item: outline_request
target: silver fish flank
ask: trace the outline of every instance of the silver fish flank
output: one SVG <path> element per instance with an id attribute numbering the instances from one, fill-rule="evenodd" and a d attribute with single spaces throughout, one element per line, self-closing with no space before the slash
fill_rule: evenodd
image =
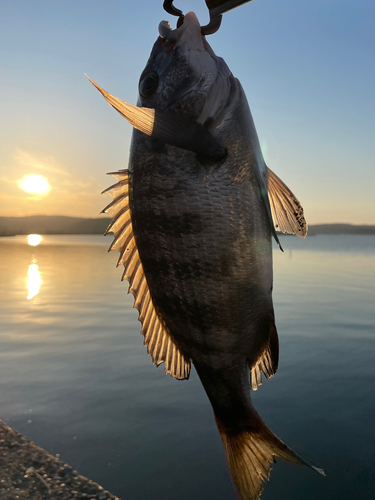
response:
<path id="1" fill-rule="evenodd" d="M 107 231 L 115 235 L 111 248 L 120 251 L 118 263 L 124 265 L 123 279 L 128 280 L 139 313 L 145 345 L 155 364 L 165 363 L 165 372 L 178 379 L 188 379 L 192 362 L 211 403 L 234 483 L 242 500 L 254 500 L 259 498 L 276 457 L 298 464 L 308 465 L 267 427 L 252 405 L 250 394 L 261 384 L 263 374 L 267 379 L 275 375 L 278 365 L 279 347 L 272 300 L 272 236 L 278 241 L 276 230 L 305 237 L 307 229 L 302 207 L 292 192 L 265 164 L 252 118 L 243 89 L 222 59 L 216 56 L 201 32 L 199 22 L 194 13 L 188 13 L 180 27 L 172 31 L 166 21 L 159 24 L 159 35 L 140 79 L 138 106 L 132 106 L 111 95 L 92 82 L 110 104 L 134 126 L 128 170 L 113 173 L 118 182 L 105 191 L 114 199 L 104 211 L 114 218 Z"/>

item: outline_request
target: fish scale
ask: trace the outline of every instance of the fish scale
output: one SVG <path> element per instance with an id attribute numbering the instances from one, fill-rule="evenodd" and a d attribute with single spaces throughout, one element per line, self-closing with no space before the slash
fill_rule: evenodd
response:
<path id="1" fill-rule="evenodd" d="M 247 304 L 253 300 L 253 288 L 247 284 L 254 282 L 258 293 L 260 277 L 257 268 L 262 269 L 246 250 L 254 245 L 254 233 L 251 227 L 251 221 L 255 217 L 247 208 L 250 203 L 248 198 L 259 189 L 249 190 L 235 183 L 223 189 L 222 172 L 206 181 L 202 182 L 190 178 L 190 182 L 186 182 L 184 171 L 175 167 L 176 164 L 185 164 L 184 159 L 176 157 L 174 165 L 159 164 L 157 154 L 151 162 L 138 164 L 135 157 L 132 164 L 132 184 L 131 207 L 135 237 L 155 305 L 161 313 L 172 335 L 178 344 L 190 345 L 191 330 L 183 328 L 187 339 L 182 338 L 182 325 L 195 326 L 194 337 L 198 345 L 199 333 L 202 338 L 201 343 L 207 345 L 206 336 L 215 331 L 215 339 L 225 346 L 225 342 L 232 344 L 241 343 L 236 337 L 230 337 L 223 327 L 238 330 L 238 335 L 245 338 L 247 343 L 253 317 L 245 312 L 250 311 Z M 270 293 L 271 283 L 267 283 L 261 294 L 264 302 L 258 313 L 270 309 Z M 182 176 L 184 180 L 184 196 L 173 188 Z M 224 339 L 220 341 L 217 329 L 220 324 Z M 262 235 L 261 242 L 270 240 L 270 230 L 266 236 Z M 185 221 L 184 230 L 174 221 Z M 185 347 L 184 351 L 190 358 L 189 347 Z M 196 222 L 201 220 L 204 213 L 204 224 Z M 161 157 L 159 162 L 165 162 L 165 158 Z"/>

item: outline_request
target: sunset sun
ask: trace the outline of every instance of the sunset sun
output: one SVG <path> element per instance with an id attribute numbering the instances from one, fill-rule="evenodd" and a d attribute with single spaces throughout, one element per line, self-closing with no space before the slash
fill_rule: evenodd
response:
<path id="1" fill-rule="evenodd" d="M 47 179 L 40 175 L 35 174 L 31 175 L 26 175 L 21 179 L 16 182 L 19 188 L 31 194 L 41 195 L 45 195 L 49 193 L 52 189 Z"/>

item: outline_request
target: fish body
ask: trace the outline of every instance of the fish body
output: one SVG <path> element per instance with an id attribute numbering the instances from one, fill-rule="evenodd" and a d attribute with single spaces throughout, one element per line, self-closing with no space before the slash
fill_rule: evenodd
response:
<path id="1" fill-rule="evenodd" d="M 240 143 L 239 134 L 243 120 L 242 100 L 238 99 L 234 112 L 239 130 L 229 130 L 232 122 L 228 122 L 227 141 L 223 142 L 228 153 L 222 164 L 206 175 L 198 173 L 202 167 L 194 154 L 175 147 L 171 153 L 155 152 L 145 144 L 144 153 L 132 155 L 130 162 L 131 189 L 130 206 L 137 245 L 153 299 L 171 334 L 183 352 L 193 361 L 195 366 L 207 364 L 221 369 L 221 362 L 231 366 L 246 363 L 254 364 L 259 357 L 269 333 L 267 327 L 264 332 L 254 331 L 254 325 L 266 322 L 273 317 L 271 290 L 272 284 L 271 231 L 255 174 L 247 168 L 252 150 L 250 143 L 231 151 L 235 136 Z M 233 152 L 240 168 L 233 167 Z"/>
<path id="2" fill-rule="evenodd" d="M 160 27 L 160 34 L 141 78 L 138 108 L 145 111 L 141 118 L 131 118 L 134 129 L 128 171 L 117 172 L 118 183 L 109 189 L 114 201 L 105 210 L 115 218 L 109 229 L 116 235 L 112 247 L 120 251 L 119 263 L 125 266 L 124 277 L 129 280 L 138 310 L 147 347 L 156 364 L 166 363 L 166 372 L 179 379 L 188 378 L 192 362 L 211 403 L 235 484 L 242 500 L 258 499 L 276 456 L 298 464 L 306 463 L 267 428 L 251 404 L 250 391 L 260 385 L 262 372 L 268 378 L 276 372 L 278 364 L 278 340 L 272 300 L 272 236 L 277 239 L 274 224 L 287 231 L 305 235 L 306 229 L 302 208 L 293 194 L 265 165 L 255 128 L 243 89 L 223 60 L 217 57 L 201 34 L 199 22 L 193 13 L 188 13 L 180 27 L 172 32 L 164 22 Z M 98 88 L 109 102 L 129 120 L 129 106 Z M 148 119 L 153 120 L 150 126 L 144 124 Z"/>

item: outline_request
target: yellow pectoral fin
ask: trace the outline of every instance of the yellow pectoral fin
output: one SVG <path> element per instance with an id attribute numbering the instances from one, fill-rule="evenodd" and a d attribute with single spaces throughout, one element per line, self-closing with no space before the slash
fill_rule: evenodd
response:
<path id="1" fill-rule="evenodd" d="M 88 79 L 97 89 L 111 106 L 117 111 L 135 128 L 149 136 L 151 136 L 153 132 L 155 119 L 155 110 L 153 109 L 138 107 L 127 103 L 115 97 L 104 90 L 86 75 Z"/>
<path id="2" fill-rule="evenodd" d="M 110 105 L 116 109 L 132 126 L 147 135 L 159 140 L 164 143 L 180 148 L 195 152 L 202 159 L 207 159 L 211 161 L 220 161 L 225 157 L 226 153 L 225 149 L 215 140 L 209 130 L 196 120 L 187 115 L 166 110 L 161 112 L 156 113 L 155 109 L 134 106 L 123 101 L 111 95 L 87 77 L 90 81 L 104 97 Z"/>

